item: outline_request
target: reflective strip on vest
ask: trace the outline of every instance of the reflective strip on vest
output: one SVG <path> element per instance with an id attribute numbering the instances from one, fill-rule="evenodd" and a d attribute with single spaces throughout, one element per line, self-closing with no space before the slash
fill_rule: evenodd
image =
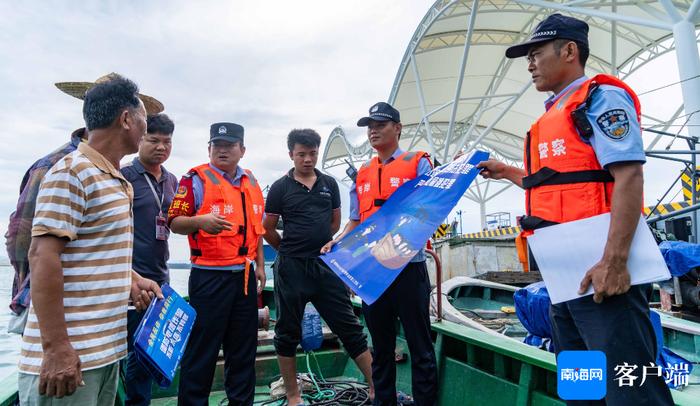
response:
<path id="1" fill-rule="evenodd" d="M 212 183 L 216 185 L 220 184 L 220 182 L 219 180 L 213 173 L 210 169 L 205 169 L 203 172 L 206 176 Z"/>
<path id="2" fill-rule="evenodd" d="M 255 178 L 250 170 L 245 170 L 246 174 L 247 174 L 251 184 L 254 187 L 258 187 L 257 179 Z"/>

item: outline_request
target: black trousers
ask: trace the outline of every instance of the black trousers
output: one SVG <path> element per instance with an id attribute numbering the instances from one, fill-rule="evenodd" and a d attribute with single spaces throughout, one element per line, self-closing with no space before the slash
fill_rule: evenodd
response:
<path id="1" fill-rule="evenodd" d="M 178 404 L 187 406 L 196 405 L 208 405 L 219 349 L 223 346 L 225 363 L 224 380 L 225 389 L 230 405 L 252 405 L 255 391 L 255 361 L 257 345 L 257 307 L 256 280 L 251 266 L 248 284 L 248 295 L 244 295 L 244 272 L 209 270 L 193 267 L 189 279 L 189 289 L 190 303 L 197 312 L 195 323 L 182 360 L 178 393 Z"/>
<path id="2" fill-rule="evenodd" d="M 596 401 L 568 401 L 567 405 L 590 405 L 633 406 L 652 405 L 657 406 L 674 405 L 671 394 L 662 377 L 647 376 L 644 385 L 640 386 L 643 367 L 655 363 L 656 353 L 656 342 L 653 328 L 649 316 L 649 299 L 651 292 L 651 285 L 635 285 L 627 293 L 606 298 L 601 304 L 594 303 L 592 295 L 550 306 L 550 313 L 553 329 L 553 338 L 556 352 L 571 350 L 597 350 L 605 353 L 607 361 L 607 394 L 604 400 Z M 615 366 L 625 363 L 638 366 L 635 373 L 638 377 L 633 387 L 625 386 L 620 387 L 616 378 Z"/>
<path id="3" fill-rule="evenodd" d="M 396 367 L 395 362 L 396 318 L 402 323 L 410 353 L 412 376 L 412 394 L 417 406 L 433 406 L 437 404 L 438 377 L 436 359 L 430 332 L 429 307 L 430 283 L 425 262 L 409 263 L 383 295 L 371 305 L 362 304 L 367 326 L 372 337 L 373 355 L 372 370 L 375 389 L 374 406 L 393 406 L 397 404 L 396 391 Z"/>
<path id="4" fill-rule="evenodd" d="M 277 322 L 275 326 L 274 346 L 278 355 L 292 357 L 296 355 L 296 349 L 301 339 L 302 319 L 306 303 L 311 302 L 329 327 L 340 339 L 351 358 L 355 358 L 367 350 L 367 341 L 363 328 L 353 310 L 349 292 L 338 276 L 334 273 L 318 258 L 295 258 L 279 255 L 274 268 L 274 290 L 277 307 Z"/>
<path id="5" fill-rule="evenodd" d="M 126 396 L 125 405 L 132 406 L 145 406 L 150 404 L 151 400 L 151 391 L 153 380 L 151 376 L 141 365 L 137 359 L 133 347 L 134 334 L 146 312 L 138 312 L 134 310 L 129 310 L 127 314 L 127 328 L 128 334 L 127 338 L 128 346 L 128 354 L 126 360 L 123 360 L 121 365 L 124 371 L 124 379 Z"/>

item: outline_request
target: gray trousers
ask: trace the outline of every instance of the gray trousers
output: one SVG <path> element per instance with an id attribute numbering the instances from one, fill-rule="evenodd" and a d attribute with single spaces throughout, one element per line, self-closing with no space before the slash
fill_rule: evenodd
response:
<path id="1" fill-rule="evenodd" d="M 81 372 L 85 386 L 79 387 L 72 395 L 64 397 L 60 399 L 39 395 L 38 391 L 39 375 L 34 375 L 23 373 L 18 374 L 19 399 L 22 406 L 32 406 L 36 405 L 43 406 L 84 406 L 88 405 L 103 406 L 110 406 L 114 405 L 117 392 L 119 372 L 119 362 L 115 362 L 109 365 L 95 369 Z"/>

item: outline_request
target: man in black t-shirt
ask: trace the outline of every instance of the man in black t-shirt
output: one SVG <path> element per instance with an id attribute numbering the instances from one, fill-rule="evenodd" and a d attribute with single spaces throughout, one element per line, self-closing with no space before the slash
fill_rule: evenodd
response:
<path id="1" fill-rule="evenodd" d="M 296 349 L 301 339 L 301 323 L 306 303 L 311 302 L 332 331 L 338 335 L 346 350 L 355 361 L 370 385 L 370 395 L 373 399 L 373 388 L 371 378 L 371 356 L 367 346 L 367 339 L 353 310 L 348 289 L 338 277 L 319 259 L 320 249 L 340 228 L 340 197 L 337 183 L 333 178 L 315 169 L 321 138 L 313 129 L 292 130 L 288 136 L 289 155 L 295 166 L 272 185 L 267 196 L 264 221 L 265 240 L 279 252 L 274 269 L 274 290 L 278 317 L 275 329 L 274 343 L 286 391 L 288 404 L 294 406 L 303 404 L 296 379 Z M 275 230 L 281 216 L 283 220 L 283 237 Z"/>

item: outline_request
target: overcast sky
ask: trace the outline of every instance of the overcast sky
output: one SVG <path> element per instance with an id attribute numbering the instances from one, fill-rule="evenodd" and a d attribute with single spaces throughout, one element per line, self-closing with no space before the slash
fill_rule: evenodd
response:
<path id="1" fill-rule="evenodd" d="M 341 124 L 358 143 L 364 140 L 364 133 L 354 125 L 372 103 L 387 99 L 401 59 L 416 27 L 433 2 L 428 0 L 374 1 L 365 0 L 341 1 L 315 0 L 250 2 L 232 1 L 97 1 L 0 2 L 0 52 L 3 56 L 0 66 L 0 120 L 2 124 L 0 170 L 0 229 L 3 233 L 15 204 L 21 177 L 32 162 L 67 141 L 72 130 L 83 126 L 80 101 L 60 92 L 53 84 L 62 81 L 92 81 L 108 72 L 119 72 L 138 83 L 143 93 L 156 97 L 166 105 L 166 112 L 176 123 L 172 156 L 165 166 L 179 177 L 190 167 L 208 160 L 206 148 L 210 123 L 218 121 L 234 121 L 245 126 L 247 152 L 240 165 L 253 170 L 262 184 L 270 184 L 292 165 L 286 153 L 286 136 L 291 128 L 308 127 L 316 129 L 325 140 L 335 126 Z M 514 190 L 489 207 L 488 211 L 505 210 L 522 215 L 522 193 Z M 464 231 L 475 231 L 479 226 L 478 205 L 462 200 Z M 181 240 L 175 253 L 175 260 L 187 258 Z M 673 81 L 673 72 L 666 80 L 649 82 L 647 88 Z"/>
<path id="2" fill-rule="evenodd" d="M 2 124 L 0 170 L 0 224 L 3 234 L 15 205 L 21 176 L 32 162 L 67 141 L 72 130 L 82 126 L 81 102 L 60 92 L 53 84 L 62 81 L 91 81 L 113 70 L 137 81 L 143 93 L 159 98 L 176 124 L 172 156 L 165 166 L 179 177 L 190 167 L 208 160 L 206 150 L 210 123 L 218 121 L 234 121 L 245 126 L 247 153 L 240 164 L 254 171 L 262 184 L 270 184 L 292 164 L 286 153 L 286 136 L 291 128 L 308 127 L 316 129 L 325 139 L 337 124 L 352 130 L 355 122 L 374 102 L 388 99 L 391 84 L 411 35 L 432 2 L 424 0 L 380 1 L 267 1 L 263 2 L 221 1 L 97 1 L 0 2 L 0 52 L 3 56 L 0 66 L 0 120 Z M 353 133 L 361 140 L 362 131 Z"/>

